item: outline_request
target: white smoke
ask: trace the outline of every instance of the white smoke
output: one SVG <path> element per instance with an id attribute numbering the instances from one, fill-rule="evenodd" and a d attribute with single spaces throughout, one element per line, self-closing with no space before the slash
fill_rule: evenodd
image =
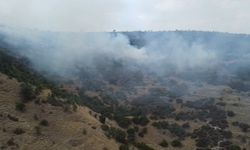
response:
<path id="1" fill-rule="evenodd" d="M 218 63 L 218 59 L 216 53 L 208 49 L 205 49 L 201 43 L 192 43 L 191 45 L 181 37 L 176 35 L 169 36 L 151 37 L 146 38 L 146 44 L 144 47 L 140 48 L 130 45 L 128 37 L 120 33 L 64 33 L 42 32 L 34 30 L 27 30 L 25 29 L 19 30 L 12 28 L 2 28 L 1 32 L 5 34 L 4 40 L 8 43 L 15 46 L 15 52 L 26 57 L 31 61 L 34 68 L 39 71 L 45 71 L 49 73 L 66 77 L 74 75 L 76 73 L 79 66 L 86 66 L 90 68 L 95 68 L 95 63 L 101 59 L 107 57 L 125 62 L 127 67 L 134 67 L 134 65 L 143 66 L 151 71 L 158 73 L 168 70 L 168 67 L 174 67 L 176 71 L 180 72 L 192 69 L 207 69 L 213 67 Z M 141 68 L 136 68 L 140 70 Z"/>

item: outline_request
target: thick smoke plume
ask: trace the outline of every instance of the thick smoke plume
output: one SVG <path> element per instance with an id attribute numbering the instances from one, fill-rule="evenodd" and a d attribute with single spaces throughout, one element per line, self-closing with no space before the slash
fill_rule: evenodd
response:
<path id="1" fill-rule="evenodd" d="M 247 35 L 227 34 L 227 33 L 185 31 L 159 32 L 120 32 L 76 33 L 54 32 L 47 32 L 43 31 L 2 27 L 1 30 L 1 38 L 2 46 L 6 46 L 16 55 L 20 55 L 28 59 L 33 68 L 49 78 L 59 80 L 72 81 L 88 87 L 92 87 L 94 81 L 107 81 L 112 84 L 118 84 L 127 87 L 142 83 L 144 77 L 150 76 L 161 81 L 173 77 L 184 79 L 186 81 L 205 82 L 211 84 L 215 84 L 228 85 L 234 88 L 245 91 L 250 90 L 250 37 Z M 96 84 L 100 88 L 101 84 Z M 170 81 L 166 84 L 172 84 Z"/>
<path id="2" fill-rule="evenodd" d="M 204 47 L 203 43 L 196 41 L 190 43 L 180 35 L 174 33 L 158 36 L 147 34 L 141 38 L 144 40 L 144 45 L 139 47 L 130 43 L 133 39 L 129 35 L 122 33 L 62 33 L 44 32 L 33 30 L 27 30 L 25 29 L 19 30 L 11 28 L 2 28 L 1 32 L 4 36 L 2 37 L 5 42 L 12 46 L 15 52 L 28 58 L 32 63 L 33 67 L 39 71 L 43 71 L 52 75 L 56 75 L 66 77 L 71 77 L 78 72 L 79 67 L 88 68 L 92 70 L 97 70 L 96 64 L 101 61 L 108 61 L 106 60 L 121 61 L 126 68 L 135 69 L 145 69 L 150 72 L 161 73 L 171 70 L 173 67 L 175 72 L 183 72 L 187 70 L 208 69 L 215 67 L 219 62 L 216 52 L 211 49 Z"/>

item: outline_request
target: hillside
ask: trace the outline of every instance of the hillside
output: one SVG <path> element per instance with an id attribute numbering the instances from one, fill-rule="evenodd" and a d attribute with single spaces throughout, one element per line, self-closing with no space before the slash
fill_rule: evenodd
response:
<path id="1" fill-rule="evenodd" d="M 248 59 L 249 53 L 249 36 L 220 33 L 192 32 L 176 32 L 143 33 L 139 32 L 117 33 L 106 33 L 102 35 L 89 33 L 88 36 L 71 34 L 72 42 L 79 38 L 92 50 L 96 50 L 94 54 L 89 51 L 82 53 L 76 49 L 83 47 L 78 42 L 64 45 L 68 49 L 63 49 L 66 55 L 51 52 L 47 55 L 47 50 L 54 50 L 61 53 L 54 41 L 63 41 L 68 43 L 69 37 L 61 33 L 62 37 L 54 33 L 35 33 L 39 35 L 35 42 L 26 37 L 19 37 L 11 38 L 4 34 L 2 36 L 0 55 L 0 117 L 1 121 L 0 140 L 1 149 L 75 149 L 98 150 L 160 150 L 171 149 L 189 150 L 222 149 L 231 150 L 250 149 L 250 116 L 247 112 L 250 108 L 250 87 Z M 149 61 L 148 58 L 134 57 L 140 55 L 141 50 L 147 52 L 150 59 L 156 56 L 154 61 Z M 96 45 L 104 46 L 108 41 L 107 48 L 99 50 L 100 46 L 91 46 L 97 37 Z M 54 38 L 50 42 L 44 44 L 52 34 Z M 115 52 L 112 48 L 121 50 L 120 54 Z M 194 53 L 192 58 L 185 50 Z M 174 59 L 169 60 L 168 52 Z M 180 53 L 184 53 L 181 58 L 177 57 Z M 158 59 L 159 55 L 163 55 L 163 59 Z M 15 44 L 11 43 L 10 39 L 15 40 Z M 202 43 L 202 46 L 197 46 L 197 42 Z M 239 52 L 245 55 L 240 60 L 241 56 Z M 70 48 L 73 48 L 73 52 L 69 53 Z M 89 58 L 84 55 L 89 53 Z M 180 41 L 176 43 L 172 41 Z"/>
<path id="2" fill-rule="evenodd" d="M 39 95 L 40 103 L 30 102 L 25 104 L 25 111 L 23 112 L 17 111 L 15 107 L 17 102 L 21 102 L 20 91 L 20 83 L 13 79 L 9 79 L 6 75 L 0 74 L 0 108 L 1 124 L 0 137 L 1 149 L 21 149 L 25 150 L 30 149 L 35 149 L 39 150 L 48 149 L 93 149 L 106 149 L 114 150 L 118 149 L 118 144 L 113 140 L 107 139 L 100 129 L 101 123 L 92 115 L 89 114 L 90 110 L 85 107 L 78 107 L 76 112 L 65 112 L 63 108 L 54 106 L 42 101 L 47 100 L 46 90 Z M 48 126 L 38 125 L 44 119 L 48 121 Z"/>

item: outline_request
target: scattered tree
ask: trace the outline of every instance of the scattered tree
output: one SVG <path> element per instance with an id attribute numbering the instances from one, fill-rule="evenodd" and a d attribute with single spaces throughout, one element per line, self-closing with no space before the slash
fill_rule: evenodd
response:
<path id="1" fill-rule="evenodd" d="M 168 143 L 164 138 L 159 144 L 160 146 L 164 147 L 168 147 Z"/>
<path id="2" fill-rule="evenodd" d="M 122 144 L 121 146 L 120 144 L 119 150 L 129 150 L 129 145 L 127 144 Z"/>
<path id="3" fill-rule="evenodd" d="M 236 114 L 232 111 L 227 111 L 227 115 L 230 117 L 234 117 L 235 115 Z"/>
<path id="4" fill-rule="evenodd" d="M 99 121 L 103 124 L 105 124 L 106 117 L 102 115 L 100 116 L 99 117 Z"/>
<path id="5" fill-rule="evenodd" d="M 172 141 L 171 144 L 173 147 L 182 147 L 182 145 L 181 141 L 180 141 L 176 139 Z"/>
<path id="6" fill-rule="evenodd" d="M 41 128 L 39 126 L 35 126 L 34 128 L 36 135 L 41 135 Z"/>
<path id="7" fill-rule="evenodd" d="M 24 112 L 26 109 L 26 107 L 24 103 L 22 102 L 17 102 L 16 105 L 16 110 L 22 112 Z"/>
<path id="8" fill-rule="evenodd" d="M 29 84 L 25 83 L 21 85 L 21 95 L 24 102 L 26 102 L 30 101 L 36 97 L 35 92 L 33 89 L 33 87 Z"/>
<path id="9" fill-rule="evenodd" d="M 48 126 L 49 124 L 47 120 L 44 119 L 40 121 L 40 125 L 44 126 Z"/>
<path id="10" fill-rule="evenodd" d="M 17 128 L 12 132 L 15 134 L 19 135 L 25 133 L 25 131 L 21 128 Z"/>
<path id="11" fill-rule="evenodd" d="M 148 118 L 145 116 L 137 116 L 133 118 L 133 122 L 138 125 L 144 126 L 148 124 L 149 122 Z"/>
<path id="12" fill-rule="evenodd" d="M 155 150 L 144 143 L 136 143 L 135 145 L 138 149 L 139 150 Z"/>

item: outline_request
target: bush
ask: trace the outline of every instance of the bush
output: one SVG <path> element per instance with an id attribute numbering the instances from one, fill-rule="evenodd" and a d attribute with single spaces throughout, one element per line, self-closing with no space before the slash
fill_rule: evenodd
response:
<path id="1" fill-rule="evenodd" d="M 121 144 L 123 145 L 120 145 L 119 150 L 129 150 L 129 145 L 125 144 Z"/>
<path id="2" fill-rule="evenodd" d="M 15 143 L 13 138 L 11 138 L 7 141 L 7 145 L 10 146 L 15 146 L 16 145 L 17 147 L 17 144 Z"/>
<path id="3" fill-rule="evenodd" d="M 248 132 L 248 130 L 250 127 L 250 125 L 249 125 L 245 123 L 240 123 L 239 126 L 240 127 L 242 132 Z"/>
<path id="4" fill-rule="evenodd" d="M 142 131 L 141 131 L 137 134 L 141 137 L 144 137 L 145 134 L 147 134 L 147 128 L 143 128 Z"/>
<path id="5" fill-rule="evenodd" d="M 236 126 L 240 128 L 242 132 L 248 132 L 248 130 L 250 127 L 250 125 L 246 124 L 247 123 L 243 123 L 236 121 L 231 123 L 233 124 L 231 125 Z"/>
<path id="6" fill-rule="evenodd" d="M 133 128 L 129 128 L 127 131 L 128 136 L 127 137 L 127 141 L 130 143 L 134 143 L 135 141 L 135 137 L 136 139 L 135 134 L 135 129 Z"/>
<path id="7" fill-rule="evenodd" d="M 30 84 L 25 84 L 27 83 L 21 85 L 21 95 L 23 99 L 24 102 L 26 102 L 30 101 L 36 97 L 35 92 Z"/>
<path id="8" fill-rule="evenodd" d="M 163 140 L 158 144 L 163 147 L 168 147 L 168 143 L 165 139 Z"/>
<path id="9" fill-rule="evenodd" d="M 199 147 L 206 147 L 210 144 L 208 139 L 206 138 L 200 138 L 196 140 L 196 146 Z"/>
<path id="10" fill-rule="evenodd" d="M 148 146 L 144 143 L 136 143 L 135 145 L 138 149 L 139 150 L 154 150 L 154 149 Z"/>
<path id="11" fill-rule="evenodd" d="M 108 126 L 104 124 L 102 126 L 101 124 L 101 129 L 104 131 L 108 131 L 109 130 L 109 126 Z"/>
<path id="12" fill-rule="evenodd" d="M 71 112 L 70 104 L 67 104 L 63 105 L 63 111 L 66 112 Z"/>
<path id="13" fill-rule="evenodd" d="M 20 128 L 16 128 L 13 132 L 15 134 L 19 135 L 25 133 L 25 131 L 24 130 Z"/>
<path id="14" fill-rule="evenodd" d="M 236 114 L 232 111 L 227 111 L 227 115 L 230 117 L 234 117 L 235 115 Z"/>
<path id="15" fill-rule="evenodd" d="M 241 148 L 237 145 L 230 145 L 228 148 L 228 150 L 241 150 Z"/>
<path id="16" fill-rule="evenodd" d="M 184 128 L 179 125 L 175 123 L 171 124 L 170 124 L 168 128 L 168 129 L 172 134 L 177 136 L 181 138 L 185 137 L 186 136 L 186 132 Z"/>
<path id="17" fill-rule="evenodd" d="M 16 117 L 12 116 L 9 114 L 6 116 L 11 120 L 17 122 L 20 120 Z"/>
<path id="18" fill-rule="evenodd" d="M 105 126 L 105 135 L 110 138 L 114 138 L 117 142 L 124 143 L 126 142 L 126 133 L 123 131 L 117 128 L 112 127 L 108 128 L 110 127 L 106 128 Z M 104 126 L 101 128 L 104 130 L 103 128 Z"/>
<path id="19" fill-rule="evenodd" d="M 83 134 L 86 135 L 87 134 L 87 130 L 85 129 L 83 129 Z"/>
<path id="20" fill-rule="evenodd" d="M 144 126 L 148 124 L 149 122 L 148 118 L 145 116 L 137 116 L 133 118 L 133 122 L 138 125 Z"/>
<path id="21" fill-rule="evenodd" d="M 99 121 L 103 124 L 105 124 L 106 117 L 102 115 L 100 116 L 99 117 Z"/>
<path id="22" fill-rule="evenodd" d="M 22 112 L 23 112 L 27 109 L 26 108 L 25 104 L 21 102 L 17 102 L 16 105 L 16 110 Z"/>
<path id="23" fill-rule="evenodd" d="M 37 115 L 35 113 L 33 117 L 35 119 L 33 120 L 38 120 L 39 119 Z"/>
<path id="24" fill-rule="evenodd" d="M 74 102 L 73 107 L 73 111 L 76 112 L 77 110 L 77 106 Z"/>
<path id="25" fill-rule="evenodd" d="M 34 128 L 36 135 L 41 135 L 41 128 L 39 126 L 35 126 Z"/>
<path id="26" fill-rule="evenodd" d="M 183 124 L 182 123 L 182 127 L 186 129 L 186 128 L 190 128 L 190 124 L 188 122 Z"/>
<path id="27" fill-rule="evenodd" d="M 175 147 L 182 147 L 182 143 L 178 140 L 173 140 L 171 143 L 172 146 Z"/>
<path id="28" fill-rule="evenodd" d="M 166 129 L 170 131 L 171 133 L 172 134 L 177 136 L 181 138 L 184 138 L 187 134 L 184 128 L 181 126 L 175 123 L 171 124 L 170 124 L 166 121 L 161 121 L 157 122 L 154 122 L 152 125 L 158 129 Z"/>
<path id="29" fill-rule="evenodd" d="M 120 127 L 124 128 L 128 128 L 131 123 L 130 119 L 126 118 L 122 116 L 115 116 L 114 118 L 116 122 L 117 122 Z"/>
<path id="30" fill-rule="evenodd" d="M 47 120 L 44 119 L 40 121 L 40 125 L 44 126 L 48 126 L 49 124 Z"/>
<path id="31" fill-rule="evenodd" d="M 183 100 L 179 98 L 177 98 L 176 101 L 177 104 L 182 104 L 183 102 Z"/>

